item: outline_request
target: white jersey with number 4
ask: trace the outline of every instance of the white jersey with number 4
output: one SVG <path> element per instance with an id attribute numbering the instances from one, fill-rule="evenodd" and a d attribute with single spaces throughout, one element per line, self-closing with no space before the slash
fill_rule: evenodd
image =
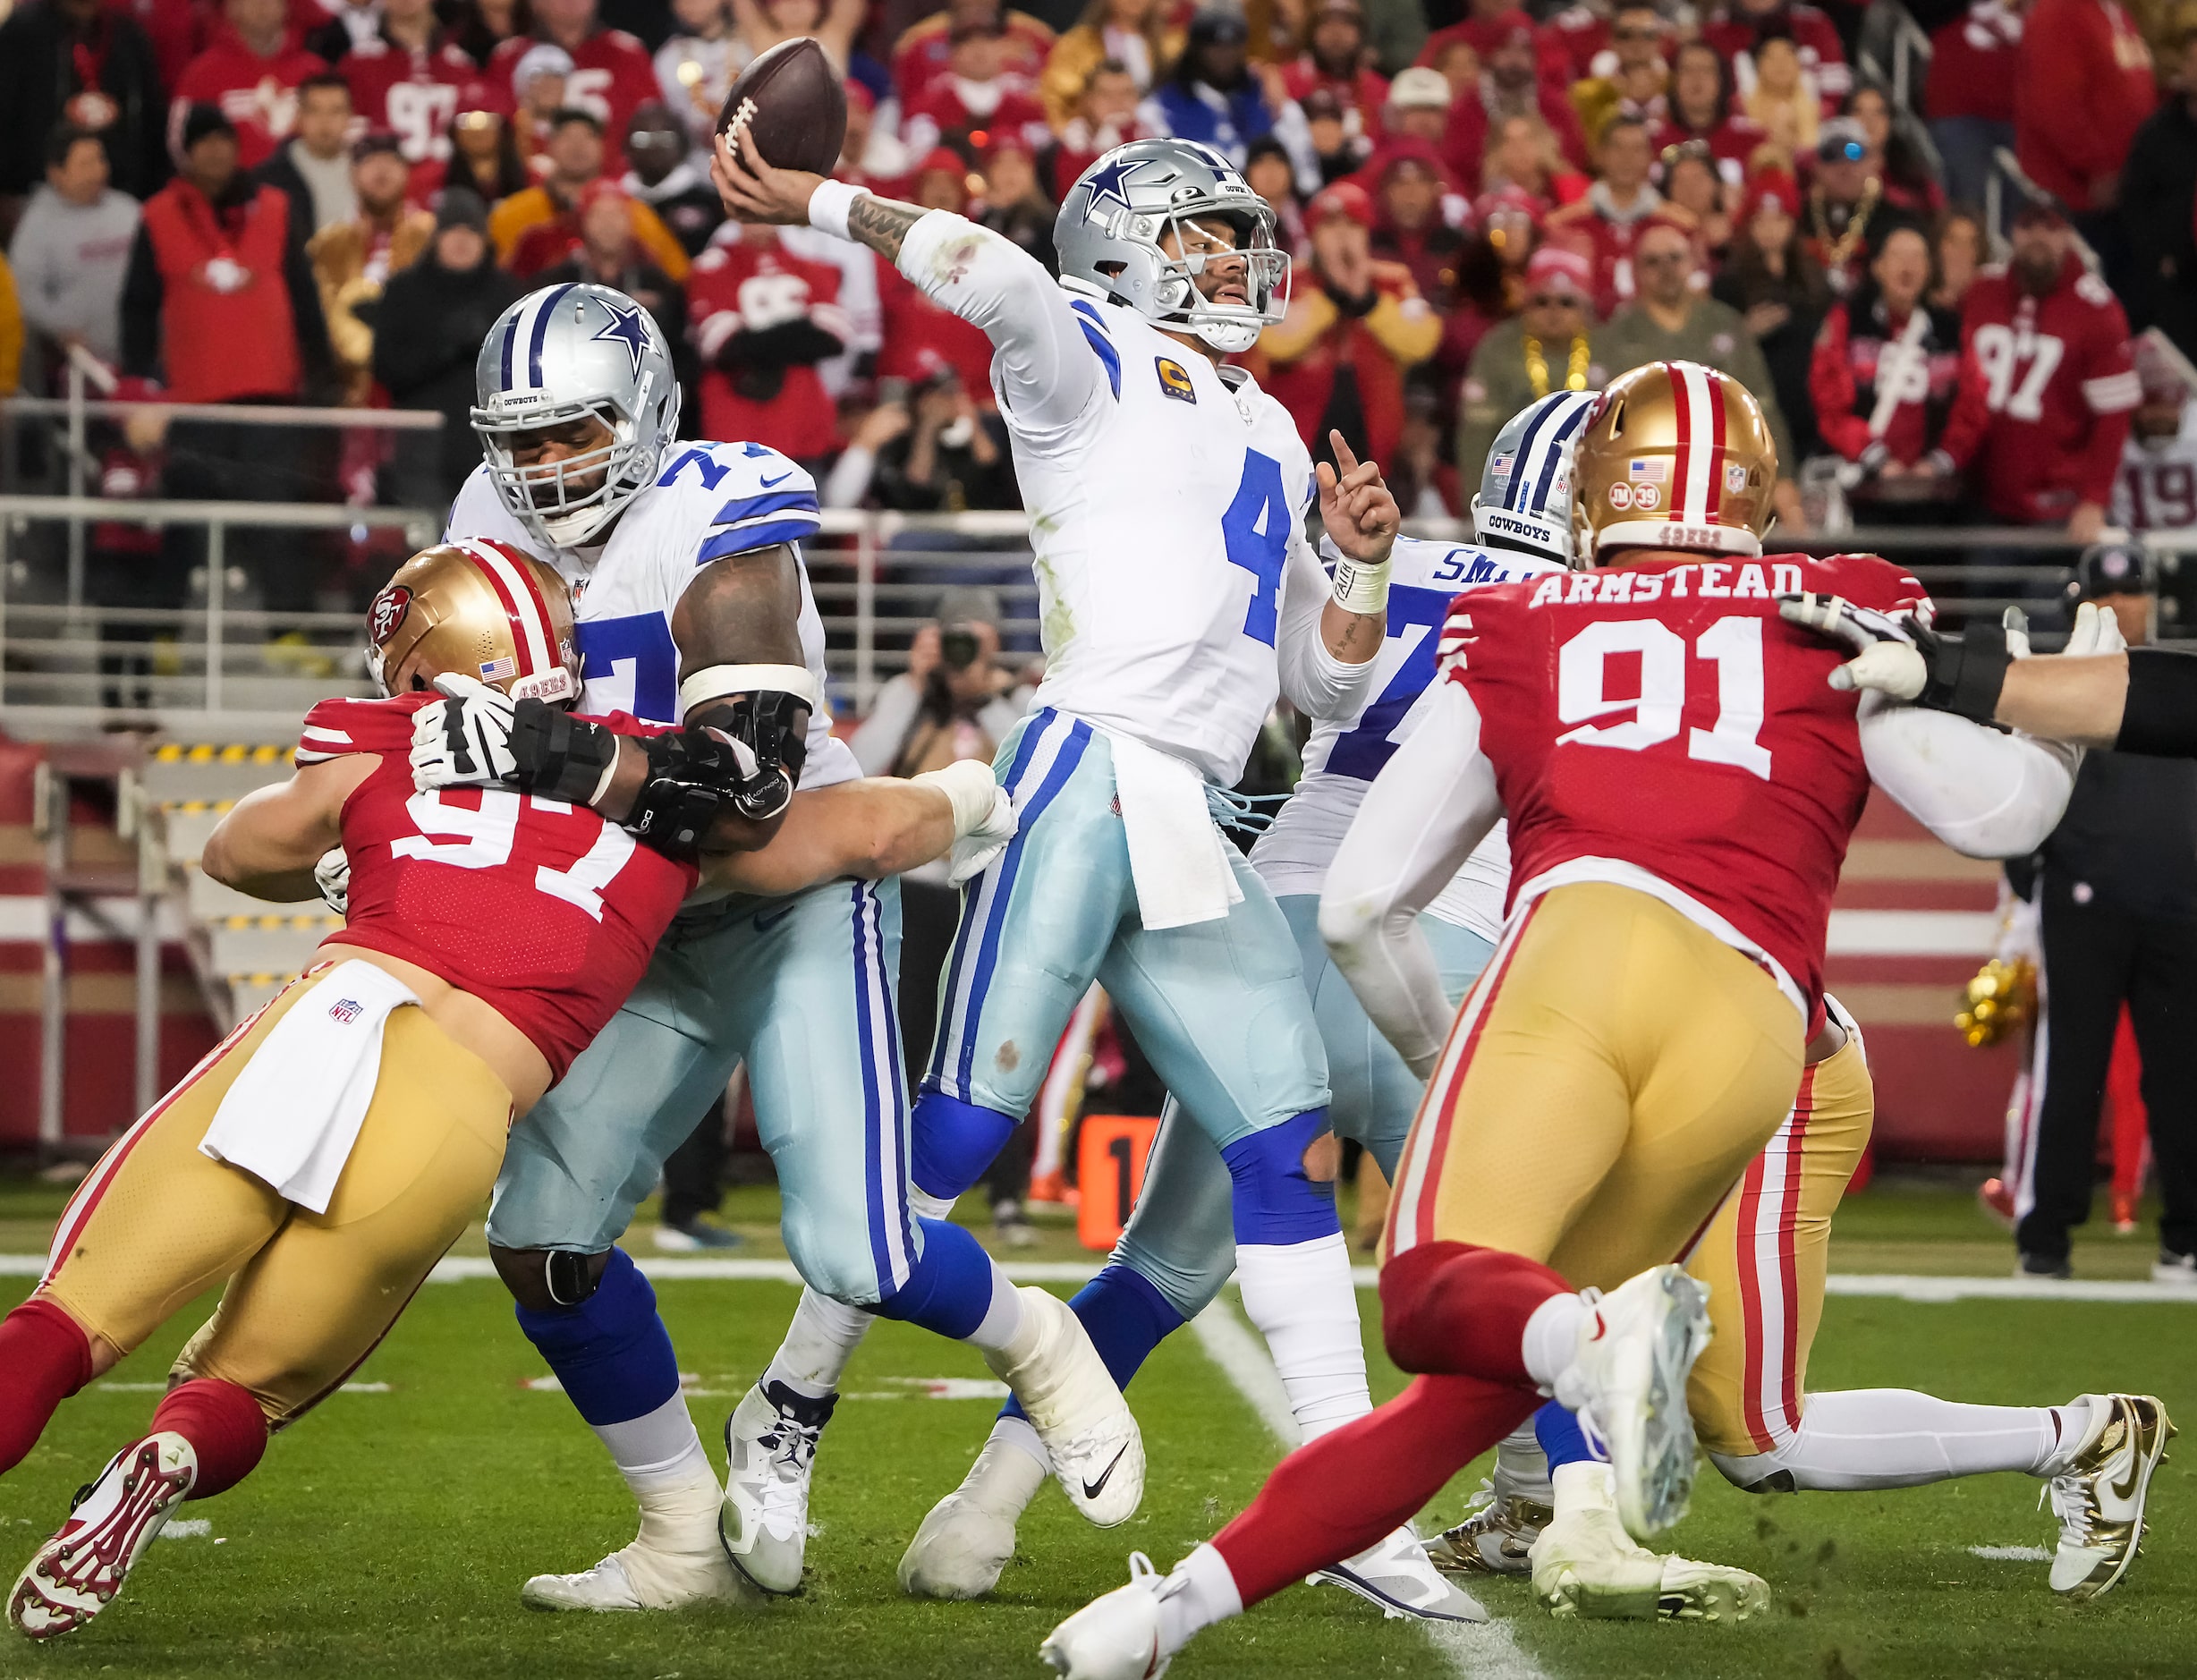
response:
<path id="1" fill-rule="evenodd" d="M 817 493 L 811 476 L 787 458 L 759 444 L 678 444 L 666 452 L 656 483 L 631 501 L 602 544 L 571 549 L 552 547 L 527 530 L 505 508 L 485 463 L 468 478 L 452 506 L 445 539 L 489 539 L 514 545 L 554 566 L 573 589 L 576 643 L 582 658 L 581 711 L 598 716 L 622 710 L 650 723 L 679 724 L 679 656 L 670 631 L 673 609 L 701 568 L 721 556 L 782 543 L 793 545 L 802 592 L 799 632 L 804 662 L 822 692 L 826 683 L 824 632 L 797 546 L 819 530 Z M 848 748 L 832 735 L 828 708 L 819 707 L 810 718 L 801 786 L 818 787 L 856 778 L 861 774 Z"/>
<path id="2" fill-rule="evenodd" d="M 1031 533 L 1048 669 L 1032 707 L 1057 708 L 1189 762 L 1218 786 L 1235 783 L 1279 689 L 1315 717 L 1353 709 L 1364 694 L 1365 668 L 1340 666 L 1321 647 L 1318 622 L 1330 586 L 1302 527 L 1316 488 L 1311 462 L 1287 412 L 1238 369 L 1223 369 L 1126 307 L 1068 293 L 1014 244 L 947 211 L 931 211 L 908 231 L 898 267 L 936 301 L 985 330 L 996 346 L 991 381 L 1009 436 Z"/>
<path id="3" fill-rule="evenodd" d="M 1338 848 L 1376 776 L 1424 715 L 1436 672 L 1440 628 L 1455 597 L 1485 586 L 1565 571 L 1561 564 L 1518 552 L 1400 537 L 1395 545 L 1385 640 L 1367 699 L 1351 717 L 1318 720 L 1303 751 L 1303 774 L 1296 789 L 1251 852 L 1251 862 L 1277 895 L 1319 895 Z M 1506 827 L 1499 821 L 1426 912 L 1494 940 L 1500 937 L 1509 873 Z"/>

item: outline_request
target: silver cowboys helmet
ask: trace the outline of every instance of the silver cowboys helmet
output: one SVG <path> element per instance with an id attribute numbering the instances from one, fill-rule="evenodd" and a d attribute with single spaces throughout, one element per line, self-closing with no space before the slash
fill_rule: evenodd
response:
<path id="1" fill-rule="evenodd" d="M 598 535 L 657 474 L 662 454 L 676 434 L 681 398 L 667 345 L 649 310 L 623 293 L 598 284 L 570 283 L 538 289 L 507 309 L 485 338 L 475 369 L 478 400 L 471 417 L 502 502 L 524 527 L 556 547 L 576 547 Z M 607 427 L 610 439 L 599 447 L 556 462 L 522 466 L 512 456 L 516 437 L 593 418 Z"/>
<path id="2" fill-rule="evenodd" d="M 1286 305 L 1289 255 L 1277 245 L 1276 214 L 1223 154 L 1203 144 L 1175 139 L 1153 139 L 1125 143 L 1099 157 L 1066 193 L 1055 230 L 1063 288 L 1085 295 L 1120 301 L 1158 325 L 1184 327 L 1216 350 L 1229 353 L 1250 349 L 1264 326 L 1281 320 Z M 1160 242 L 1173 230 L 1178 252 L 1188 249 L 1182 225 L 1209 216 L 1224 218 L 1234 228 L 1236 250 L 1246 262 L 1247 304 L 1219 304 L 1202 297 L 1194 283 L 1211 255 L 1168 256 Z"/>
<path id="3" fill-rule="evenodd" d="M 1576 558 L 1572 522 L 1574 445 L 1598 394 L 1565 390 L 1538 399 L 1507 420 L 1492 442 L 1471 508 L 1475 531 L 1482 542 L 1532 552 L 1572 565 Z"/>

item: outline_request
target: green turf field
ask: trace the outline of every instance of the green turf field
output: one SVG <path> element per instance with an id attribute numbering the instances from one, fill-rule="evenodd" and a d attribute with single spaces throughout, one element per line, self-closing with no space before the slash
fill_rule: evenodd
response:
<path id="1" fill-rule="evenodd" d="M 1022 1526 L 1022 1548 L 996 1604 L 941 1606 L 903 1599 L 892 1578 L 899 1551 L 929 1505 L 957 1480 L 988 1424 L 991 1401 L 926 1398 L 909 1379 L 985 1376 L 974 1356 L 895 1324 L 872 1334 L 820 1455 L 807 1591 L 757 1608 L 650 1617 L 560 1618 L 522 1611 L 515 1589 L 529 1572 L 583 1567 L 631 1537 L 623 1489 L 561 1396 L 523 1386 L 544 1369 L 514 1328 L 500 1286 L 487 1280 L 432 1284 L 347 1392 L 276 1442 L 252 1481 L 183 1515 L 211 1532 L 157 1543 L 123 1597 L 90 1630 L 49 1648 L 0 1635 L 0 1676 L 1037 1676 L 1036 1644 L 1056 1619 L 1120 1579 L 1132 1547 L 1166 1565 L 1247 1501 L 1276 1453 L 1264 1425 L 1190 1334 L 1162 1348 L 1132 1390 L 1152 1459 L 1144 1508 L 1128 1527 L 1101 1535 L 1049 1492 Z M 2041 1563 L 1983 1559 L 1971 1547 L 2050 1547 L 2054 1527 L 2031 1481 L 2009 1476 L 1887 1495 L 1748 1498 L 1708 1474 L 1678 1547 L 1758 1570 L 1777 1593 L 1770 1616 L 1739 1628 L 1552 1624 L 1508 1581 L 1482 1594 L 1506 1630 L 1446 1650 L 1332 1590 L 1297 1589 L 1197 1642 L 1171 1672 L 1181 1676 L 1487 1676 L 1491 1680 L 1762 1676 L 1865 1680 L 1937 1676 L 2174 1676 L 2197 1675 L 2197 1489 L 2180 1455 L 2157 1480 L 2148 1553 L 2118 1592 L 2081 1611 L 2051 1598 Z M 1976 1400 L 2056 1401 L 2089 1387 L 2149 1388 L 2197 1420 L 2197 1306 L 1832 1299 L 1811 1372 L 1814 1387 L 1907 1384 Z M 170 1356 L 194 1317 L 64 1408 L 37 1452 L 0 1484 L 0 1527 L 23 1556 L 109 1452 L 143 1427 Z M 707 1438 L 774 1347 L 794 1296 L 777 1283 L 677 1281 L 658 1285 Z M 2004 1271 L 2006 1244 L 1958 1192 L 1905 1190 L 1860 1197 L 1843 1218 L 1835 1270 Z M 17 1186 L 0 1197 L 6 1252 L 29 1252 L 59 1192 Z M 2150 1254 L 2142 1240 L 2103 1237 L 2078 1256 L 2086 1277 L 2135 1276 Z M 1429 1513 L 1452 1521 L 1479 1476 L 1469 1471 Z M 1371 1347 L 1378 1393 L 1401 1380 Z M 760 1226 L 759 1192 L 744 1192 L 734 1211 Z"/>

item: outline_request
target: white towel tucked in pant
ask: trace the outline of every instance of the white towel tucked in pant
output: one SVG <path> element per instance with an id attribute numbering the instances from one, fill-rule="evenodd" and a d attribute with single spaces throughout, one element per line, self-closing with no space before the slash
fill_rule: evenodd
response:
<path id="1" fill-rule="evenodd" d="M 1222 919 L 1244 897 L 1231 864 L 1232 852 L 1211 819 L 1203 776 L 1191 765 L 1127 737 L 1108 731 L 1117 793 L 1142 925 L 1149 931 Z"/>
<path id="2" fill-rule="evenodd" d="M 340 963 L 290 1007 L 252 1055 L 226 1093 L 199 1147 L 200 1153 L 253 1175 L 297 1206 L 325 1214 L 371 1101 L 377 1082 L 385 1024 L 393 1009 L 420 1001 L 403 982 L 370 963 L 352 959 Z"/>

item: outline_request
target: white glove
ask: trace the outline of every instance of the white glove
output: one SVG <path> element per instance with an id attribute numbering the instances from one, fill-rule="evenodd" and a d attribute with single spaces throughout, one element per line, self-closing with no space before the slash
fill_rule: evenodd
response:
<path id="1" fill-rule="evenodd" d="M 346 851 L 340 845 L 326 852 L 315 865 L 313 874 L 320 897 L 336 914 L 347 916 L 351 866 Z"/>
<path id="2" fill-rule="evenodd" d="M 2125 652 L 2127 645 L 2119 625 L 2116 615 L 2093 602 L 2084 602 L 2078 607 L 2074 625 L 2063 652 L 2067 657 L 2104 656 Z"/>
<path id="3" fill-rule="evenodd" d="M 1897 700 L 1913 700 L 1922 692 L 1929 676 L 1928 662 L 1916 643 L 1919 636 L 1929 637 L 1932 633 L 1908 614 L 1896 615 L 1860 607 L 1838 597 L 1806 593 L 1778 598 L 1780 617 L 1853 649 L 1857 656 L 1831 673 L 1828 684 L 1838 691 L 1868 690 L 1883 692 Z"/>
<path id="4" fill-rule="evenodd" d="M 964 759 L 936 771 L 922 773 L 910 779 L 944 792 L 953 807 L 955 839 L 949 853 L 948 885 L 958 887 L 984 870 L 1004 850 L 1017 832 L 1017 819 L 1010 794 L 997 784 L 988 765 L 979 759 Z"/>
<path id="5" fill-rule="evenodd" d="M 504 693 L 471 677 L 445 673 L 436 678 L 436 688 L 447 697 L 422 708 L 415 716 L 410 759 L 415 788 L 421 791 L 446 786 L 497 784 L 512 779 L 517 766 L 508 746 L 514 718 L 513 702 Z"/>

